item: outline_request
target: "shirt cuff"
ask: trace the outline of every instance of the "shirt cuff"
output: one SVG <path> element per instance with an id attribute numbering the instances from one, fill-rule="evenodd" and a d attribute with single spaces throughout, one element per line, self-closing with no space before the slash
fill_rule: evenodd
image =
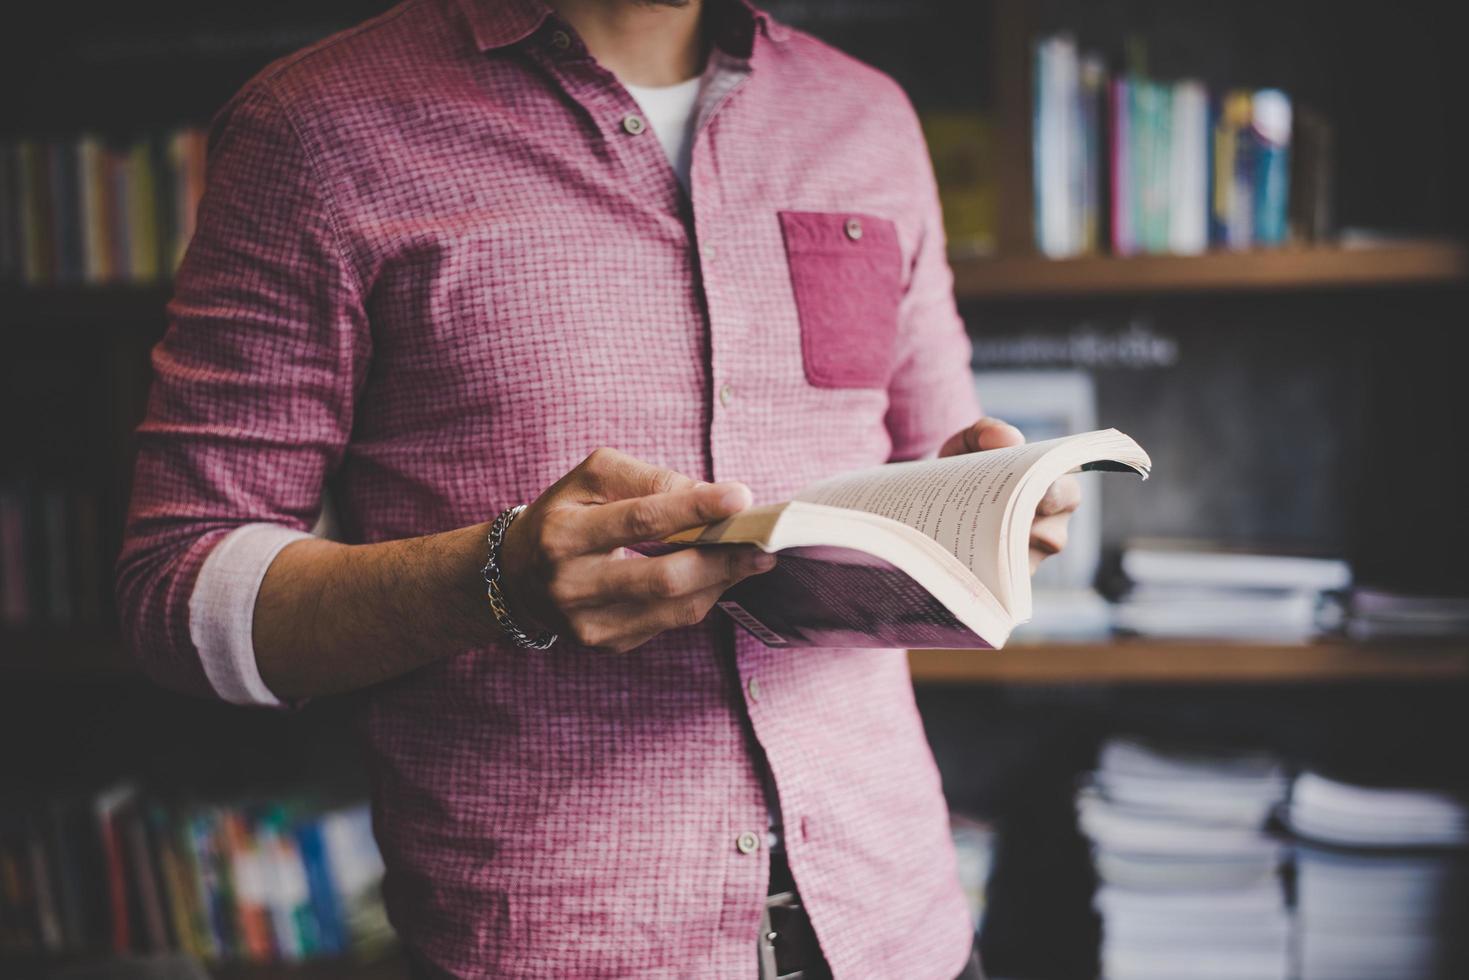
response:
<path id="1" fill-rule="evenodd" d="M 222 700 L 241 705 L 284 707 L 284 703 L 271 692 L 260 675 L 253 645 L 253 617 L 258 591 L 269 567 L 283 547 L 313 535 L 274 524 L 259 523 L 241 526 L 224 537 L 209 554 L 199 572 L 189 599 L 189 631 L 210 686 Z"/>

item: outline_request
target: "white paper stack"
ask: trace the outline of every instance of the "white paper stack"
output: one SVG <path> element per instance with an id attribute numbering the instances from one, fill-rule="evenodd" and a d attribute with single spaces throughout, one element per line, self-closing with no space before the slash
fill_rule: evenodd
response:
<path id="1" fill-rule="evenodd" d="M 1289 813 L 1290 825 L 1301 841 L 1297 849 L 1297 911 L 1299 926 L 1300 977 L 1304 980 L 1413 980 L 1469 976 L 1469 839 L 1469 803 L 1449 794 L 1427 790 L 1365 787 L 1335 781 L 1314 773 L 1304 773 L 1296 782 Z"/>
<path id="2" fill-rule="evenodd" d="M 1200 550 L 1129 548 L 1123 556 L 1123 571 L 1134 586 L 1115 611 L 1117 629 L 1154 638 L 1286 643 L 1305 642 L 1339 621 L 1339 611 L 1326 597 L 1350 585 L 1350 568 L 1340 560 Z"/>
<path id="3" fill-rule="evenodd" d="M 1280 875 L 1286 846 L 1264 830 L 1272 810 L 1283 801 L 1288 783 L 1277 759 L 1267 754 L 1172 751 L 1130 740 L 1114 739 L 1105 744 L 1091 784 L 1079 794 L 1080 827 L 1091 842 L 1100 885 L 1094 902 L 1103 921 L 1102 974 L 1110 980 L 1182 980 L 1195 977 L 1225 980 L 1282 980 L 1288 975 L 1290 926 Z"/>

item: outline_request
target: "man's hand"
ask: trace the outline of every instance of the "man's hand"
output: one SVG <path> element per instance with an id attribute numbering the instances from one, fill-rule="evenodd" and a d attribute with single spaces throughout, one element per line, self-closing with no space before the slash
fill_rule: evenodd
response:
<path id="1" fill-rule="evenodd" d="M 503 586 L 513 613 L 525 628 L 541 627 L 568 635 L 578 643 L 610 652 L 627 652 L 666 630 L 701 622 L 722 593 L 742 579 L 774 567 L 776 558 L 750 546 L 692 548 L 651 558 L 624 549 L 728 517 L 752 504 L 750 489 L 739 483 L 705 484 L 610 449 L 599 449 L 544 493 L 515 520 L 506 533 L 502 549 Z"/>
<path id="2" fill-rule="evenodd" d="M 1077 509 L 1081 501 L 1080 485 L 1074 477 L 1068 475 L 1053 483 L 1038 505 L 1030 536 L 1030 566 L 1033 575 L 1044 558 L 1060 552 L 1066 543 L 1069 518 Z M 1017 428 L 1001 420 L 986 417 L 949 438 L 938 454 L 943 457 L 1020 445 L 1025 442 L 1025 437 Z"/>

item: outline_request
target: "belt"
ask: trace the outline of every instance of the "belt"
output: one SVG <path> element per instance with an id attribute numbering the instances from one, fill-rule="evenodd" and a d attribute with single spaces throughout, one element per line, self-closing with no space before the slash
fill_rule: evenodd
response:
<path id="1" fill-rule="evenodd" d="M 830 980 L 830 971 L 823 956 L 806 912 L 797 892 L 783 852 L 772 849 L 770 894 L 766 898 L 760 926 L 758 943 L 760 980 Z"/>

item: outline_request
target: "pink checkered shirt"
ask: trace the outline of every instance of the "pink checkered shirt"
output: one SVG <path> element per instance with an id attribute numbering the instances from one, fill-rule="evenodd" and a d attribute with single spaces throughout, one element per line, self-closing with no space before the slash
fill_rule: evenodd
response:
<path id="1" fill-rule="evenodd" d="M 536 495 L 601 445 L 705 479 L 742 479 L 767 503 L 841 470 L 926 454 L 976 415 L 965 336 L 954 306 L 934 185 L 915 114 L 887 77 L 733 0 L 707 2 L 717 64 L 700 104 L 689 195 L 684 194 L 654 134 L 632 121 L 638 106 L 562 21 L 529 0 L 409 0 L 381 17 L 268 67 L 221 112 L 212 133 L 208 190 L 154 362 L 157 378 L 144 425 L 118 590 L 129 640 L 151 674 L 176 689 L 213 694 L 189 630 L 189 597 L 203 561 L 228 532 L 254 522 L 309 529 L 329 485 L 346 541 L 376 542 L 467 526 Z M 971 939 L 939 786 L 901 651 L 768 650 L 717 615 L 623 656 L 598 655 L 563 641 L 546 654 L 488 645 L 366 691 L 360 698 L 391 917 L 405 941 L 427 960 L 464 977 L 751 977 L 768 865 L 758 739 L 777 788 L 790 864 L 836 978 L 952 978 L 963 967 Z M 735 844 L 748 831 L 763 841 L 752 854 Z"/>

